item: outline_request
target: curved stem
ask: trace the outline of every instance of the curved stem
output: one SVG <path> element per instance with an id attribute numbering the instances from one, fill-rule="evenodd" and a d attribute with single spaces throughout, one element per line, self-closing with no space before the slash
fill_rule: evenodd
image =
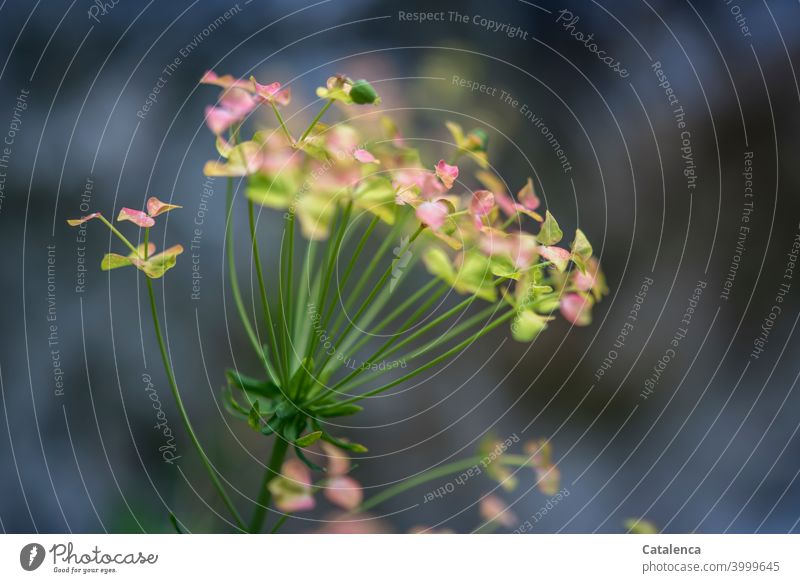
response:
<path id="1" fill-rule="evenodd" d="M 279 475 L 284 460 L 289 446 L 289 442 L 277 435 L 274 443 L 270 460 L 263 476 L 257 500 L 256 507 L 250 525 L 249 532 L 258 534 L 261 530 L 271 498 L 271 494 L 268 487 L 270 482 Z"/>
<path id="2" fill-rule="evenodd" d="M 330 99 L 321 109 L 308 127 L 303 133 L 297 142 L 299 143 L 303 142 L 313 129 L 324 114 L 331 106 L 334 100 Z"/>
<path id="3" fill-rule="evenodd" d="M 339 406 L 357 402 L 369 397 L 379 394 L 410 379 L 447 359 L 467 346 L 492 330 L 516 314 L 515 310 L 509 310 L 507 313 L 500 317 L 477 333 L 468 338 L 449 350 L 425 364 L 403 376 L 385 385 L 359 395 L 331 404 L 331 406 Z M 307 407 L 308 403 L 302 406 Z M 327 408 L 327 406 L 319 409 Z"/>
<path id="4" fill-rule="evenodd" d="M 198 453 L 205 468 L 209 475 L 214 486 L 240 529 L 245 530 L 245 524 L 223 487 L 211 463 L 194 431 L 181 397 L 174 375 L 161 331 L 151 278 L 146 278 L 154 327 L 158 342 L 166 374 L 181 418 L 185 428 L 194 446 Z"/>
<path id="5" fill-rule="evenodd" d="M 478 454 L 471 457 L 446 464 L 421 473 L 410 479 L 399 483 L 382 491 L 378 494 L 365 500 L 354 512 L 362 512 L 370 509 L 410 489 L 433 480 L 466 470 L 480 464 L 485 456 Z M 530 458 L 523 455 L 502 455 L 492 462 L 517 467 L 523 467 L 530 464 Z"/>
<path id="6" fill-rule="evenodd" d="M 286 252 L 281 246 L 281 252 L 279 274 L 279 300 L 281 332 L 280 336 L 282 348 L 283 367 L 285 371 L 287 382 L 292 376 L 291 364 L 294 359 L 290 357 L 290 349 L 292 342 L 289 322 L 292 318 L 287 316 L 292 310 L 293 265 L 294 245 L 294 236 L 295 214 L 290 208 L 285 218 L 288 228 L 284 227 L 284 236 L 288 242 Z"/>
<path id="7" fill-rule="evenodd" d="M 291 146 L 294 147 L 295 143 L 276 105 L 272 102 L 270 102 L 274 113 L 283 131 Z"/>
<path id="8" fill-rule="evenodd" d="M 262 362 L 269 377 L 275 384 L 279 384 L 279 379 L 268 358 L 264 355 L 264 351 L 259 342 L 248 316 L 240 291 L 236 269 L 232 225 L 233 183 L 232 177 L 227 179 L 226 210 L 226 227 L 225 240 L 230 283 L 233 297 L 241 322 L 252 345 Z"/>
<path id="9" fill-rule="evenodd" d="M 248 210 L 249 222 L 252 246 L 253 259 L 256 270 L 262 306 L 265 318 L 271 344 L 270 348 L 278 365 L 278 371 L 282 381 L 280 384 L 285 388 L 287 385 L 287 374 L 284 368 L 280 366 L 281 358 L 278 352 L 278 347 L 266 293 L 257 240 L 254 213 L 254 205 L 253 201 L 248 199 Z"/>

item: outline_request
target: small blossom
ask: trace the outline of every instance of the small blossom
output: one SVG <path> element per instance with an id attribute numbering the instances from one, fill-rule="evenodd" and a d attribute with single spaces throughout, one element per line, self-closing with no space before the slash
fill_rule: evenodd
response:
<path id="1" fill-rule="evenodd" d="M 150 197 L 146 204 L 147 212 L 150 217 L 154 217 L 172 210 L 183 208 L 181 206 L 162 202 L 156 197 Z"/>
<path id="2" fill-rule="evenodd" d="M 316 505 L 312 494 L 311 477 L 308 469 L 299 459 L 290 459 L 285 462 L 281 470 L 281 474 L 269 482 L 268 488 L 273 497 L 276 508 L 283 512 L 297 512 L 309 510 Z"/>
<path id="3" fill-rule="evenodd" d="M 273 103 L 278 105 L 285 106 L 289 104 L 291 97 L 290 90 L 288 89 L 281 90 L 281 84 L 278 82 L 274 82 L 269 84 L 263 85 L 257 82 L 254 77 L 251 77 L 256 97 L 259 101 Z"/>
<path id="4" fill-rule="evenodd" d="M 448 191 L 453 185 L 459 174 L 459 170 L 457 166 L 447 164 L 444 160 L 440 160 L 435 168 L 436 175 Z"/>
<path id="5" fill-rule="evenodd" d="M 416 210 L 416 215 L 422 224 L 430 228 L 435 231 L 439 230 L 444 224 L 448 214 L 448 209 L 446 205 L 438 201 L 431 202 L 427 201 L 419 205 Z"/>
<path id="6" fill-rule="evenodd" d="M 68 219 L 67 222 L 70 226 L 78 226 L 92 219 L 97 218 L 101 216 L 101 212 L 96 212 L 85 216 L 79 219 Z"/>
<path id="7" fill-rule="evenodd" d="M 470 212 L 477 217 L 482 217 L 488 215 L 495 207 L 495 198 L 493 193 L 487 190 L 478 190 L 473 193 L 470 204 Z"/>
<path id="8" fill-rule="evenodd" d="M 540 491 L 547 496 L 553 496 L 559 491 L 560 485 L 560 472 L 555 464 L 536 468 L 536 471 L 538 480 L 537 484 Z"/>
<path id="9" fill-rule="evenodd" d="M 218 75 L 212 71 L 207 71 L 200 80 L 200 83 L 215 85 L 227 89 L 234 87 L 246 90 L 247 91 L 253 91 L 253 85 L 251 81 L 235 78 L 229 74 L 221 76 Z"/>
<path id="10" fill-rule="evenodd" d="M 551 262 L 559 272 L 564 272 L 566 269 L 571 256 L 570 252 L 560 247 L 540 245 L 538 248 L 538 252 L 542 257 Z"/>
<path id="11" fill-rule="evenodd" d="M 481 499 L 479 506 L 479 510 L 482 518 L 487 522 L 495 522 L 507 528 L 513 528 L 518 522 L 518 518 L 506 505 L 498 496 L 492 495 L 487 495 Z"/>
<path id="12" fill-rule="evenodd" d="M 362 163 L 380 163 L 369 151 L 362 149 L 358 149 L 354 151 L 353 156 L 356 160 Z"/>
<path id="13" fill-rule="evenodd" d="M 348 473 L 350 469 L 350 458 L 344 450 L 330 443 L 323 441 L 321 445 L 323 452 L 326 457 L 326 465 L 328 474 L 334 476 L 342 476 Z"/>
<path id="14" fill-rule="evenodd" d="M 597 277 L 597 271 L 595 267 L 594 271 L 589 269 L 584 273 L 576 269 L 572 275 L 572 282 L 576 289 L 580 291 L 590 291 L 595 285 Z"/>
<path id="15" fill-rule="evenodd" d="M 205 110 L 205 118 L 207 126 L 214 134 L 218 136 L 228 130 L 232 125 L 240 120 L 240 116 L 221 107 L 207 106 Z"/>
<path id="16" fill-rule="evenodd" d="M 363 500 L 363 489 L 358 481 L 348 476 L 343 475 L 336 476 L 329 480 L 324 487 L 324 495 L 330 502 L 346 510 L 352 510 L 358 507 Z"/>
<path id="17" fill-rule="evenodd" d="M 146 214 L 145 212 L 123 207 L 120 212 L 117 218 L 117 222 L 126 221 L 130 221 L 139 226 L 140 227 L 147 228 L 152 227 L 155 223 L 154 219 Z"/>
<path id="18" fill-rule="evenodd" d="M 560 311 L 564 318 L 571 323 L 577 326 L 585 326 L 591 323 L 591 304 L 589 298 L 577 293 L 568 293 L 561 298 L 560 305 Z"/>
<path id="19" fill-rule="evenodd" d="M 540 201 L 534 191 L 532 179 L 528 178 L 526 185 L 519 191 L 517 197 L 520 202 L 527 209 L 532 211 L 537 209 L 540 205 Z"/>

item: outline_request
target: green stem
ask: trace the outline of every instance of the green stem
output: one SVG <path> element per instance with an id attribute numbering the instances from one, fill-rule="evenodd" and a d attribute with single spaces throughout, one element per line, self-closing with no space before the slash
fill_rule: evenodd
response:
<path id="1" fill-rule="evenodd" d="M 374 327 L 373 332 L 375 334 L 379 333 L 409 307 L 415 303 L 419 298 L 424 296 L 430 292 L 437 284 L 442 285 L 442 291 L 435 294 L 441 295 L 446 289 L 446 284 L 437 279 L 432 279 L 425 285 L 419 289 Z M 363 337 L 354 344 L 353 341 L 348 341 L 341 345 L 340 349 L 343 354 L 356 353 L 372 336 L 364 333 Z M 336 360 L 332 368 L 323 371 L 323 374 L 332 374 L 343 365 L 344 359 Z M 370 318 L 367 324 L 371 323 L 372 318 Z"/>
<path id="2" fill-rule="evenodd" d="M 439 297 L 447 288 L 443 286 L 438 293 L 431 294 L 427 300 L 405 321 L 396 334 L 395 334 L 379 349 L 368 358 L 367 363 L 375 363 L 383 356 L 384 352 L 390 348 L 400 337 L 400 335 L 414 325 L 419 318 Z M 316 401 L 321 400 L 325 396 L 336 392 L 357 376 L 367 369 L 360 367 L 338 382 L 325 393 L 316 399 Z M 371 379 L 381 375 L 386 371 L 380 371 Z"/>
<path id="3" fill-rule="evenodd" d="M 485 456 L 478 454 L 471 457 L 449 463 L 421 473 L 412 478 L 385 489 L 364 501 L 354 512 L 361 512 L 366 511 L 406 491 L 430 481 L 463 471 L 481 464 Z M 515 467 L 524 467 L 530 465 L 530 458 L 523 455 L 502 455 L 492 462 Z"/>
<path id="4" fill-rule="evenodd" d="M 367 308 L 375 297 L 382 289 L 392 272 L 396 258 L 391 263 L 380 279 L 374 287 L 352 319 L 340 336 L 340 339 L 343 341 L 361 315 Z M 422 232 L 425 227 L 421 225 L 410 238 L 400 251 L 398 255 L 398 259 L 404 254 Z"/>
<path id="5" fill-rule="evenodd" d="M 283 131 L 291 146 L 294 147 L 295 143 L 281 115 L 276 105 L 272 102 L 269 102 L 277 119 Z"/>
<path id="6" fill-rule="evenodd" d="M 349 298 L 345 303 L 344 310 L 339 314 L 331 327 L 331 336 L 335 336 L 340 326 L 344 320 L 345 314 L 349 312 L 365 286 L 378 264 L 403 228 L 406 217 L 397 214 L 395 218 L 395 223 L 392 228 L 365 271 L 361 275 L 353 291 L 349 294 Z"/>
<path id="7" fill-rule="evenodd" d="M 251 520 L 249 532 L 253 533 L 257 533 L 261 532 L 262 527 L 271 498 L 271 494 L 268 487 L 272 480 L 279 475 L 289 446 L 289 442 L 281 437 L 276 436 L 269 462 L 262 480 L 253 516 Z"/>
<path id="8" fill-rule="evenodd" d="M 136 247 L 119 231 L 101 214 L 98 217 L 133 253 L 135 256 L 140 257 L 139 253 Z"/>
<path id="9" fill-rule="evenodd" d="M 280 355 L 278 352 L 278 345 L 267 298 L 260 258 L 259 250 L 257 240 L 253 201 L 248 199 L 248 213 L 254 263 L 256 270 L 259 286 L 259 290 L 262 306 L 268 330 L 272 352 L 276 361 L 279 365 L 278 370 L 281 381 L 280 385 L 285 389 L 287 386 L 287 372 L 284 368 L 280 366 Z"/>
<path id="10" fill-rule="evenodd" d="M 346 404 L 354 403 L 386 391 L 404 382 L 442 362 L 491 331 L 516 314 L 515 310 L 509 310 L 508 312 L 478 332 L 444 353 L 425 364 L 403 376 L 383 386 L 359 395 L 331 404 L 331 406 L 340 406 Z"/>
<path id="11" fill-rule="evenodd" d="M 148 226 L 146 229 L 145 227 L 144 240 L 144 258 L 145 262 L 148 258 L 149 254 L 149 235 L 150 229 Z"/>
<path id="12" fill-rule="evenodd" d="M 231 290 L 240 320 L 253 347 L 262 362 L 269 377 L 276 384 L 280 384 L 278 377 L 268 358 L 264 355 L 264 351 L 259 342 L 248 316 L 240 291 L 236 269 L 232 225 L 233 183 L 232 177 L 227 179 L 226 210 L 226 230 L 225 235 L 228 267 Z"/>
<path id="13" fill-rule="evenodd" d="M 297 142 L 301 144 L 310 133 L 324 114 L 332 105 L 334 100 L 330 99 L 322 108 L 305 131 L 303 133 Z"/>
<path id="14" fill-rule="evenodd" d="M 205 468 L 209 475 L 214 486 L 240 529 L 245 530 L 245 524 L 223 487 L 211 463 L 194 431 L 181 397 L 170 362 L 163 337 L 161 331 L 151 278 L 146 278 L 154 327 L 167 377 L 181 418 L 185 428 L 194 446 L 198 453 Z"/>
<path id="15" fill-rule="evenodd" d="M 335 262 L 342 244 L 343 236 L 350 218 L 353 204 L 351 199 L 347 204 L 343 213 L 341 221 L 337 230 L 336 238 L 333 245 L 329 245 L 325 261 L 325 275 L 320 288 L 316 306 L 321 316 L 325 313 L 325 306 L 328 291 L 331 281 Z M 319 338 L 319 334 L 311 334 L 305 354 L 305 360 L 310 359 L 315 351 Z M 312 375 L 309 375 L 309 381 L 313 382 Z"/>
<path id="16" fill-rule="evenodd" d="M 287 313 L 291 314 L 291 307 L 293 274 L 294 236 L 295 214 L 290 208 L 285 219 L 288 224 L 288 229 L 284 227 L 284 236 L 288 238 L 287 250 L 281 252 L 279 278 L 279 300 L 281 320 L 281 341 L 283 353 L 283 363 L 287 380 L 291 378 L 292 374 L 290 363 L 294 359 L 290 358 L 291 334 Z"/>
<path id="17" fill-rule="evenodd" d="M 276 523 L 270 531 L 270 534 L 276 534 L 288 519 L 290 515 L 288 514 L 283 514 Z"/>
<path id="18" fill-rule="evenodd" d="M 343 290 L 353 270 L 357 260 L 368 240 L 370 235 L 377 225 L 379 217 L 375 216 L 362 236 L 358 244 L 356 249 L 352 255 L 341 280 L 338 287 L 338 297 L 341 298 Z M 328 309 L 324 319 L 323 327 L 326 327 L 329 322 L 336 303 L 332 302 Z"/>

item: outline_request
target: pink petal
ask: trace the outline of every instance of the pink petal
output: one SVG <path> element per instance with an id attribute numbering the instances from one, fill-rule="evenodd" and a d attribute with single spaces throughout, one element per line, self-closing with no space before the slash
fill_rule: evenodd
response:
<path id="1" fill-rule="evenodd" d="M 286 479 L 305 485 L 311 485 L 311 477 L 309 469 L 302 461 L 292 458 L 285 462 L 281 470 L 281 475 Z"/>
<path id="2" fill-rule="evenodd" d="M 123 207 L 120 211 L 116 221 L 130 221 L 141 227 L 152 227 L 155 223 L 154 219 L 147 215 L 145 212 Z"/>
<path id="3" fill-rule="evenodd" d="M 532 180 L 529 178 L 526 184 L 519 192 L 517 196 L 518 200 L 523 204 L 526 209 L 531 210 L 536 210 L 540 205 L 540 201 L 534 192 Z"/>
<path id="4" fill-rule="evenodd" d="M 223 93 L 218 106 L 240 119 L 244 119 L 247 115 L 253 111 L 258 104 L 256 100 L 251 94 L 244 90 L 239 88 L 231 88 Z"/>
<path id="5" fill-rule="evenodd" d="M 536 469 L 538 480 L 537 484 L 540 491 L 545 495 L 552 496 L 558 492 L 560 485 L 560 472 L 555 465 L 548 465 L 550 466 L 541 467 Z"/>
<path id="6" fill-rule="evenodd" d="M 70 226 L 78 226 L 90 220 L 101 216 L 101 212 L 97 212 L 90 214 L 79 219 L 68 219 L 67 222 Z"/>
<path id="7" fill-rule="evenodd" d="M 416 210 L 416 215 L 422 224 L 429 227 L 433 230 L 439 230 L 444 224 L 448 214 L 448 209 L 444 204 L 437 202 L 423 202 Z"/>
<path id="8" fill-rule="evenodd" d="M 275 505 L 280 511 L 288 513 L 300 512 L 313 509 L 315 505 L 315 500 L 311 494 L 296 495 L 298 496 L 280 497 L 276 498 Z"/>
<path id="9" fill-rule="evenodd" d="M 206 123 L 209 128 L 215 135 L 219 135 L 225 132 L 232 125 L 240 120 L 241 117 L 224 108 L 211 106 L 207 106 L 205 110 Z"/>
<path id="10" fill-rule="evenodd" d="M 511 216 L 515 215 L 517 211 L 515 202 L 513 200 L 507 193 L 501 191 L 495 192 L 496 201 L 498 205 L 501 209 L 507 216 Z"/>
<path id="11" fill-rule="evenodd" d="M 445 188 L 449 190 L 453 185 L 455 180 L 459 174 L 459 170 L 457 166 L 447 164 L 444 160 L 440 160 L 435 169 L 436 175 L 441 181 Z"/>
<path id="12" fill-rule="evenodd" d="M 560 300 L 560 311 L 564 318 L 571 323 L 578 326 L 587 325 L 591 317 L 590 307 L 588 304 L 588 299 L 581 295 L 576 293 L 568 293 Z"/>
<path id="13" fill-rule="evenodd" d="M 332 444 L 323 441 L 321 446 L 326 457 L 325 464 L 328 474 L 332 476 L 342 476 L 348 473 L 350 469 L 350 459 L 344 450 Z"/>
<path id="14" fill-rule="evenodd" d="M 578 290 L 583 291 L 589 291 L 594 287 L 596 279 L 596 275 L 589 272 L 583 273 L 578 270 L 576 270 L 573 275 L 573 283 Z"/>
<path id="15" fill-rule="evenodd" d="M 339 476 L 330 480 L 326 485 L 324 489 L 324 494 L 327 499 L 334 504 L 346 510 L 352 510 L 358 507 L 363 500 L 363 489 L 357 481 L 348 476 Z"/>
<path id="16" fill-rule="evenodd" d="M 253 76 L 250 77 L 256 97 L 263 102 L 269 102 L 284 106 L 290 102 L 290 90 L 288 89 L 281 91 L 281 84 L 278 82 L 274 82 L 266 85 L 258 83 Z"/>
<path id="17" fill-rule="evenodd" d="M 358 161 L 362 163 L 377 163 L 378 161 L 371 153 L 366 150 L 362 149 L 358 149 L 353 152 L 354 158 Z"/>
<path id="18" fill-rule="evenodd" d="M 166 212 L 176 209 L 183 208 L 180 206 L 162 202 L 156 197 L 150 197 L 146 204 L 148 214 L 152 217 L 154 217 Z"/>
<path id="19" fill-rule="evenodd" d="M 478 190 L 473 193 L 470 204 L 470 211 L 473 215 L 480 216 L 484 216 L 489 214 L 495 206 L 495 198 L 493 193 L 487 190 Z"/>
<path id="20" fill-rule="evenodd" d="M 518 523 L 518 519 L 514 513 L 508 509 L 505 503 L 498 497 L 494 495 L 487 495 L 480 501 L 479 508 L 481 516 L 486 522 L 496 522 L 507 528 L 513 528 Z"/>
<path id="21" fill-rule="evenodd" d="M 281 474 L 270 481 L 268 488 L 273 496 L 275 507 L 284 512 L 298 512 L 312 509 L 315 505 L 311 483 L 311 477 L 307 466 L 297 459 L 293 458 L 285 462 L 281 470 Z"/>
<path id="22" fill-rule="evenodd" d="M 253 92 L 253 83 L 249 81 L 235 78 L 229 74 L 221 76 L 218 75 L 212 71 L 207 71 L 200 80 L 200 83 L 215 85 L 227 89 L 235 87 Z"/>
<path id="23" fill-rule="evenodd" d="M 547 260 L 552 262 L 561 272 L 566 268 L 567 264 L 571 257 L 571 253 L 567 250 L 556 246 L 539 246 L 538 249 L 539 254 Z"/>

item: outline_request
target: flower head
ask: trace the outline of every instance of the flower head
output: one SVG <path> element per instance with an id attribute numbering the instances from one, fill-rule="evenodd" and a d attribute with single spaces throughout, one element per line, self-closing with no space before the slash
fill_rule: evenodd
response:
<path id="1" fill-rule="evenodd" d="M 451 189 L 459 174 L 459 170 L 457 166 L 447 164 L 444 160 L 440 160 L 436 166 L 435 171 L 436 175 L 441 181 L 444 186 L 447 190 Z"/>
<path id="2" fill-rule="evenodd" d="M 315 504 L 311 482 L 310 471 L 304 463 L 294 458 L 286 461 L 282 466 L 281 474 L 269 482 L 268 488 L 273 497 L 276 507 L 283 512 L 298 512 L 313 509 Z"/>

